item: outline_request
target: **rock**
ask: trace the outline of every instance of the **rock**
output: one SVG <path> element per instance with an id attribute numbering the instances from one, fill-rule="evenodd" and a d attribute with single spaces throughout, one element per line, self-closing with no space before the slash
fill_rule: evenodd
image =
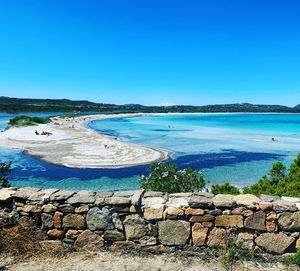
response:
<path id="1" fill-rule="evenodd" d="M 24 201 L 28 199 L 32 194 L 37 192 L 42 190 L 38 188 L 28 187 L 24 187 L 26 188 L 21 188 L 17 190 L 15 194 L 13 196 L 14 199 L 19 200 L 24 200 Z"/>
<path id="2" fill-rule="evenodd" d="M 284 201 L 286 201 L 294 203 L 299 203 L 300 202 L 300 198 L 294 197 L 289 197 L 283 196 L 281 199 Z"/>
<path id="3" fill-rule="evenodd" d="M 42 212 L 42 206 L 40 205 L 25 205 L 23 208 L 23 212 L 39 213 Z"/>
<path id="4" fill-rule="evenodd" d="M 24 229 L 29 230 L 35 230 L 36 228 L 37 227 L 33 218 L 26 216 L 22 216 L 18 221 L 19 226 Z"/>
<path id="5" fill-rule="evenodd" d="M 88 191 L 84 190 L 75 194 L 67 200 L 67 203 L 72 205 L 81 204 L 93 204 L 95 201 L 95 196 L 96 192 L 92 191 Z"/>
<path id="6" fill-rule="evenodd" d="M 50 200 L 50 196 L 59 190 L 57 189 L 44 189 L 46 190 L 41 190 L 30 195 L 27 201 L 38 202 L 43 203 L 41 204 L 48 203 Z"/>
<path id="7" fill-rule="evenodd" d="M 219 226 L 229 228 L 243 228 L 243 217 L 240 215 L 219 215 L 218 217 L 217 215 L 215 222 L 215 226 Z"/>
<path id="8" fill-rule="evenodd" d="M 278 228 L 276 222 L 277 221 L 271 220 L 267 220 L 266 223 L 266 228 L 267 232 L 276 232 Z"/>
<path id="9" fill-rule="evenodd" d="M 133 190 L 131 191 L 120 191 L 114 192 L 114 196 L 117 197 L 123 197 L 130 198 L 134 195 L 135 191 Z"/>
<path id="10" fill-rule="evenodd" d="M 75 241 L 75 240 L 68 238 L 63 238 L 62 242 L 65 244 L 72 246 L 74 245 Z"/>
<path id="11" fill-rule="evenodd" d="M 80 232 L 77 230 L 69 230 L 67 231 L 65 236 L 67 236 L 65 237 L 71 239 L 75 239 L 79 236 Z"/>
<path id="12" fill-rule="evenodd" d="M 125 236 L 124 236 L 123 232 L 121 232 L 117 230 L 106 230 L 104 233 L 104 237 L 103 235 L 104 240 L 109 241 L 123 241 L 125 240 Z"/>
<path id="13" fill-rule="evenodd" d="M 145 225 L 145 221 L 137 214 L 133 214 L 133 215 L 127 215 L 123 223 L 124 225 L 126 237 L 127 240 L 135 240 L 139 239 L 144 236 L 148 235 L 149 230 L 148 229 Z"/>
<path id="14" fill-rule="evenodd" d="M 86 219 L 87 223 L 87 227 L 91 230 L 95 231 L 96 230 L 106 230 L 113 229 L 114 227 L 112 219 L 112 217 L 109 210 L 108 209 L 104 207 L 103 208 L 97 207 L 93 207 L 95 208 L 92 208 L 88 211 Z"/>
<path id="15" fill-rule="evenodd" d="M 105 204 L 117 206 L 125 206 L 123 205 L 127 206 L 131 204 L 131 199 L 123 197 L 118 197 L 112 196 L 114 197 L 106 198 L 105 199 Z"/>
<path id="16" fill-rule="evenodd" d="M 152 191 L 148 191 L 144 193 L 144 198 L 153 197 L 163 197 L 163 193 L 162 192 Z"/>
<path id="17" fill-rule="evenodd" d="M 47 229 L 53 227 L 53 218 L 50 214 L 42 213 L 41 217 L 42 223 L 42 229 Z"/>
<path id="18" fill-rule="evenodd" d="M 296 242 L 295 249 L 297 249 L 295 250 L 300 249 L 300 238 L 298 238 Z"/>
<path id="19" fill-rule="evenodd" d="M 0 212 L 0 228 L 5 227 L 12 226 L 16 224 L 15 217 L 12 213 Z"/>
<path id="20" fill-rule="evenodd" d="M 124 250 L 124 249 L 128 250 L 128 249 L 132 250 L 136 250 L 140 249 L 139 245 L 131 241 L 117 241 L 115 242 L 110 246 L 110 250 L 113 251 Z"/>
<path id="21" fill-rule="evenodd" d="M 63 239 L 65 234 L 64 231 L 56 229 L 52 229 L 48 231 L 47 234 L 50 238 L 57 239 Z"/>
<path id="22" fill-rule="evenodd" d="M 270 202 L 260 202 L 259 204 L 259 208 L 263 211 L 270 210 L 272 210 L 273 204 Z"/>
<path id="23" fill-rule="evenodd" d="M 104 239 L 95 233 L 94 233 L 89 230 L 85 230 L 78 236 L 74 244 L 74 247 L 77 249 L 82 249 L 90 251 L 96 251 L 101 249 L 104 245 Z"/>
<path id="24" fill-rule="evenodd" d="M 205 243 L 207 237 L 208 229 L 208 228 L 203 226 L 199 223 L 195 223 L 192 228 L 192 238 L 194 246 L 203 246 Z"/>
<path id="25" fill-rule="evenodd" d="M 61 211 L 63 213 L 73 213 L 74 211 L 74 207 L 69 204 L 61 204 L 63 205 L 59 205 L 59 211 Z"/>
<path id="26" fill-rule="evenodd" d="M 247 250 L 253 250 L 254 244 L 254 235 L 246 232 L 242 232 L 238 234 L 236 241 L 240 248 Z"/>
<path id="27" fill-rule="evenodd" d="M 113 213 L 112 216 L 112 220 L 114 227 L 115 228 L 119 230 L 119 231 L 123 231 L 123 225 L 118 214 L 117 213 Z"/>
<path id="28" fill-rule="evenodd" d="M 57 206 L 56 206 L 52 204 L 46 204 L 48 205 L 43 205 L 42 207 L 42 211 L 46 213 L 52 213 L 56 211 L 57 210 Z"/>
<path id="29" fill-rule="evenodd" d="M 233 200 L 233 195 L 218 194 L 213 198 L 213 202 L 215 206 L 215 207 L 220 208 L 231 208 L 235 206 L 236 205 L 236 201 Z"/>
<path id="30" fill-rule="evenodd" d="M 163 206 L 159 208 L 153 208 L 145 209 L 144 212 L 144 219 L 147 220 L 161 220 L 163 216 L 164 207 Z"/>
<path id="31" fill-rule="evenodd" d="M 220 215 L 222 214 L 222 210 L 220 209 L 216 209 L 212 210 L 207 210 L 208 212 L 208 214 L 213 215 L 215 216 Z"/>
<path id="32" fill-rule="evenodd" d="M 187 198 L 192 196 L 194 194 L 191 192 L 184 192 L 180 193 L 173 193 L 169 194 L 169 198 L 176 197 L 182 197 Z"/>
<path id="33" fill-rule="evenodd" d="M 53 223 L 54 227 L 59 229 L 60 227 L 61 229 L 62 225 L 63 213 L 59 212 L 55 212 L 55 213 L 53 217 Z"/>
<path id="34" fill-rule="evenodd" d="M 213 193 L 207 192 L 194 192 L 193 195 L 198 196 L 209 198 L 213 198 L 215 195 Z"/>
<path id="35" fill-rule="evenodd" d="M 202 226 L 204 227 L 211 228 L 215 225 L 214 224 L 213 222 L 202 222 Z"/>
<path id="36" fill-rule="evenodd" d="M 168 199 L 170 200 L 167 202 L 167 206 L 170 207 L 181 208 L 185 208 L 189 207 L 189 204 L 187 198 L 177 197 L 173 197 Z"/>
<path id="37" fill-rule="evenodd" d="M 203 209 L 199 209 L 187 208 L 185 212 L 186 215 L 204 215 L 204 213 L 205 213 Z"/>
<path id="38" fill-rule="evenodd" d="M 279 196 L 275 196 L 262 194 L 260 196 L 261 201 L 266 202 L 274 202 L 280 200 L 280 197 Z"/>
<path id="39" fill-rule="evenodd" d="M 219 228 L 215 228 L 209 233 L 208 237 L 207 244 L 209 247 L 217 247 L 215 248 L 224 247 L 227 243 L 228 237 L 225 229 Z"/>
<path id="40" fill-rule="evenodd" d="M 288 231 L 300 231 L 300 211 L 293 213 L 285 212 L 278 215 L 278 225 L 281 230 Z"/>
<path id="41" fill-rule="evenodd" d="M 65 190 L 61 190 L 56 192 L 51 195 L 50 196 L 50 200 L 54 202 L 56 201 L 60 202 L 58 201 L 65 201 L 71 197 L 76 193 L 75 191 Z"/>
<path id="42" fill-rule="evenodd" d="M 144 198 L 142 198 L 142 207 L 145 208 L 161 208 L 166 202 L 166 200 L 164 198 L 160 197 L 146 197 L 146 199 L 144 195 Z M 148 193 L 147 191 L 145 194 Z"/>
<path id="43" fill-rule="evenodd" d="M 209 198 L 204 197 L 200 196 L 193 196 L 189 198 L 188 197 L 188 202 L 190 207 L 192 208 L 196 208 L 196 209 L 200 208 L 209 209 L 213 208 L 213 201 Z"/>
<path id="44" fill-rule="evenodd" d="M 198 222 L 205 222 L 214 221 L 215 217 L 213 215 L 205 214 L 207 215 L 199 216 L 192 216 L 189 221 L 193 223 Z"/>
<path id="45" fill-rule="evenodd" d="M 279 200 L 281 201 L 278 201 L 274 203 L 273 204 L 273 210 L 279 212 L 289 211 L 293 212 L 298 210 L 298 209 L 295 203 L 294 203 L 287 201 Z"/>
<path id="46" fill-rule="evenodd" d="M 273 212 L 269 212 L 266 217 L 267 220 L 276 220 L 277 218 L 277 214 L 276 213 L 272 211 Z"/>
<path id="47" fill-rule="evenodd" d="M 106 198 L 111 197 L 115 194 L 114 193 L 109 191 L 101 191 L 96 193 L 96 197 Z"/>
<path id="48" fill-rule="evenodd" d="M 263 211 L 259 211 L 246 218 L 244 223 L 244 227 L 250 229 L 263 231 L 266 230 L 265 221 L 265 214 Z"/>
<path id="49" fill-rule="evenodd" d="M 66 228 L 80 229 L 84 229 L 86 225 L 85 220 L 83 216 L 78 214 L 67 214 L 67 215 L 63 217 L 63 227 Z"/>
<path id="50" fill-rule="evenodd" d="M 267 251 L 267 252 L 277 254 L 281 254 L 285 252 L 286 250 L 295 240 L 294 238 L 290 237 L 285 234 L 281 232 L 279 234 L 273 233 L 264 233 L 259 236 L 255 239 L 256 244 Z"/>
<path id="51" fill-rule="evenodd" d="M 12 200 L 13 196 L 16 192 L 16 190 L 11 188 L 0 188 L 0 202 L 8 202 Z"/>
<path id="52" fill-rule="evenodd" d="M 255 213 L 251 210 L 244 210 L 242 213 L 242 214 L 244 217 L 248 217 L 254 214 Z"/>
<path id="53" fill-rule="evenodd" d="M 227 209 L 228 210 L 225 210 L 221 213 L 224 215 L 231 215 L 232 214 L 231 210 Z"/>
<path id="54" fill-rule="evenodd" d="M 243 206 L 249 209 L 255 209 L 256 207 L 259 203 L 259 198 L 253 195 L 249 194 L 241 194 L 233 197 L 233 200 L 235 200 L 238 206 Z"/>
<path id="55" fill-rule="evenodd" d="M 147 246 L 152 246 L 157 245 L 158 241 L 157 243 L 157 238 L 152 236 L 145 236 L 139 239 L 140 245 L 144 247 Z"/>
<path id="56" fill-rule="evenodd" d="M 243 212 L 244 211 L 247 209 L 244 207 L 239 207 L 234 209 L 231 211 L 231 214 L 236 215 L 241 215 Z"/>
<path id="57" fill-rule="evenodd" d="M 135 191 L 131 198 L 131 204 L 134 206 L 139 206 L 141 205 L 142 197 L 143 193 L 144 195 L 144 190 L 138 190 L 136 191 Z"/>
<path id="58" fill-rule="evenodd" d="M 190 233 L 190 223 L 189 223 L 185 221 L 177 220 L 179 221 L 171 220 L 165 220 L 167 221 L 162 221 L 158 222 L 159 235 L 159 239 L 162 244 L 165 245 L 178 245 L 182 246 L 185 245 L 189 237 Z"/>
<path id="59" fill-rule="evenodd" d="M 80 206 L 76 208 L 75 209 L 75 213 L 84 213 L 88 212 L 89 208 L 89 206 L 87 205 L 84 205 Z"/>
<path id="60" fill-rule="evenodd" d="M 184 210 L 177 208 L 173 207 L 169 207 L 165 212 L 167 217 L 169 218 L 171 217 L 173 218 L 177 218 L 179 216 L 183 216 L 185 212 L 184 211 Z"/>

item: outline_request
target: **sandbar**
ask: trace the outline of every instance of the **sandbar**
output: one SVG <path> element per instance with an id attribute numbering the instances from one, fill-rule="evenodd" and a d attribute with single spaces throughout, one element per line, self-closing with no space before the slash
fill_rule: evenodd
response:
<path id="1" fill-rule="evenodd" d="M 57 117 L 51 123 L 32 126 L 20 127 L 12 127 L 0 133 L 0 146 L 20 150 L 25 154 L 40 160 L 51 164 L 73 168 L 119 168 L 151 164 L 155 162 L 170 160 L 172 152 L 166 150 L 139 145 L 120 141 L 116 138 L 111 136 L 101 134 L 87 127 L 87 123 L 93 120 L 99 119 L 129 117 L 152 115 L 150 114 L 143 114 L 137 113 L 135 114 L 120 114 L 106 115 L 102 114 L 83 116 L 68 119 Z M 51 135 L 41 135 L 42 131 L 51 133 Z M 34 134 L 36 130 L 40 135 Z"/>

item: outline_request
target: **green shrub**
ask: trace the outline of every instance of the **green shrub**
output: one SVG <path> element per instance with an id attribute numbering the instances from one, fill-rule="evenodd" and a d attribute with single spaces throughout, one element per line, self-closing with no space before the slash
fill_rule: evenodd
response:
<path id="1" fill-rule="evenodd" d="M 238 195 L 240 193 L 237 187 L 234 186 L 229 184 L 229 182 L 225 182 L 225 183 L 221 185 L 217 184 L 214 184 L 213 183 L 211 192 L 216 195 L 217 194 L 227 194 Z"/>
<path id="2" fill-rule="evenodd" d="M 300 266 L 300 249 L 298 249 L 296 253 L 292 256 L 284 257 L 282 260 L 284 263 L 289 265 L 290 264 L 295 264 Z"/>
<path id="3" fill-rule="evenodd" d="M 257 183 L 250 186 L 244 188 L 243 193 L 248 193 L 253 194 L 258 196 L 261 194 L 284 196 L 300 197 L 300 153 L 294 161 L 290 166 L 288 173 L 286 172 L 286 168 L 281 162 L 277 162 L 273 164 L 271 169 L 268 174 L 263 176 Z"/>
<path id="4" fill-rule="evenodd" d="M 149 177 L 143 176 L 139 179 L 139 183 L 141 184 L 141 188 L 148 190 L 172 193 L 185 192 L 201 191 L 205 187 L 205 183 L 202 171 L 193 171 L 190 167 L 183 170 L 179 170 L 175 163 L 166 163 L 165 165 L 162 163 L 154 163 L 152 167 L 148 169 L 149 173 Z"/>
<path id="5" fill-rule="evenodd" d="M 12 171 L 11 167 L 12 161 L 8 162 L 9 163 L 1 162 L 1 159 L 0 161 L 0 187 L 10 187 L 10 185 L 8 181 L 7 174 Z"/>
<path id="6" fill-rule="evenodd" d="M 39 124 L 45 124 L 51 122 L 51 119 L 48 117 L 33 117 L 23 116 L 19 116 L 9 120 L 8 126 L 14 126 L 18 127 L 23 126 L 27 126 Z"/>

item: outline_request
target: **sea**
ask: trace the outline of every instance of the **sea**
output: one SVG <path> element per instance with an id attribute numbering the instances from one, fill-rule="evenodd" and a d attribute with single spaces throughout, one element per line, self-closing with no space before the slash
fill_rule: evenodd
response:
<path id="1" fill-rule="evenodd" d="M 173 153 L 171 162 L 175 162 L 181 169 L 188 167 L 198 170 L 204 170 L 205 180 L 210 181 L 209 187 L 215 183 L 229 182 L 240 188 L 253 184 L 269 171 L 273 162 L 280 161 L 288 168 L 300 151 L 300 115 L 296 114 L 189 114 L 175 115 L 165 115 L 130 117 L 124 117 L 91 121 L 85 125 L 98 132 L 116 137 L 122 141 L 169 150 Z M 52 188 L 78 190 L 91 190 L 104 191 L 131 190 L 139 188 L 138 180 L 142 174 L 147 175 L 147 169 L 152 165 L 113 169 L 77 169 L 51 165 L 27 156 L 18 151 L 0 147 L 0 160 L 5 162 L 12 161 L 13 171 L 9 176 L 9 181 L 13 187 L 27 187 Z M 5 128 L 8 120 L 17 115 L 0 114 L 0 130 Z M 31 116 L 41 116 L 58 115 L 58 113 L 51 113 L 47 114 L 27 114 Z"/>

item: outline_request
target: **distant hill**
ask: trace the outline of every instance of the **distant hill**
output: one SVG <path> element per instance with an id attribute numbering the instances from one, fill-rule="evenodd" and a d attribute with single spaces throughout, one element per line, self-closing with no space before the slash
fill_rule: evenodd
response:
<path id="1" fill-rule="evenodd" d="M 294 107 L 295 108 L 300 108 L 300 104 L 299 104 Z"/>
<path id="2" fill-rule="evenodd" d="M 294 108 L 280 105 L 258 105 L 246 103 L 230 104 L 222 104 L 198 106 L 184 105 L 160 106 L 146 106 L 138 104 L 131 104 L 121 105 L 101 103 L 96 103 L 84 100 L 79 100 L 75 101 L 67 99 L 40 99 L 20 98 L 0 97 L 0 112 L 13 113 L 38 112 L 114 112 L 129 112 L 162 113 L 175 112 L 184 113 L 201 112 L 205 113 L 226 112 L 266 112 L 289 113 L 300 113 L 300 104 Z"/>

